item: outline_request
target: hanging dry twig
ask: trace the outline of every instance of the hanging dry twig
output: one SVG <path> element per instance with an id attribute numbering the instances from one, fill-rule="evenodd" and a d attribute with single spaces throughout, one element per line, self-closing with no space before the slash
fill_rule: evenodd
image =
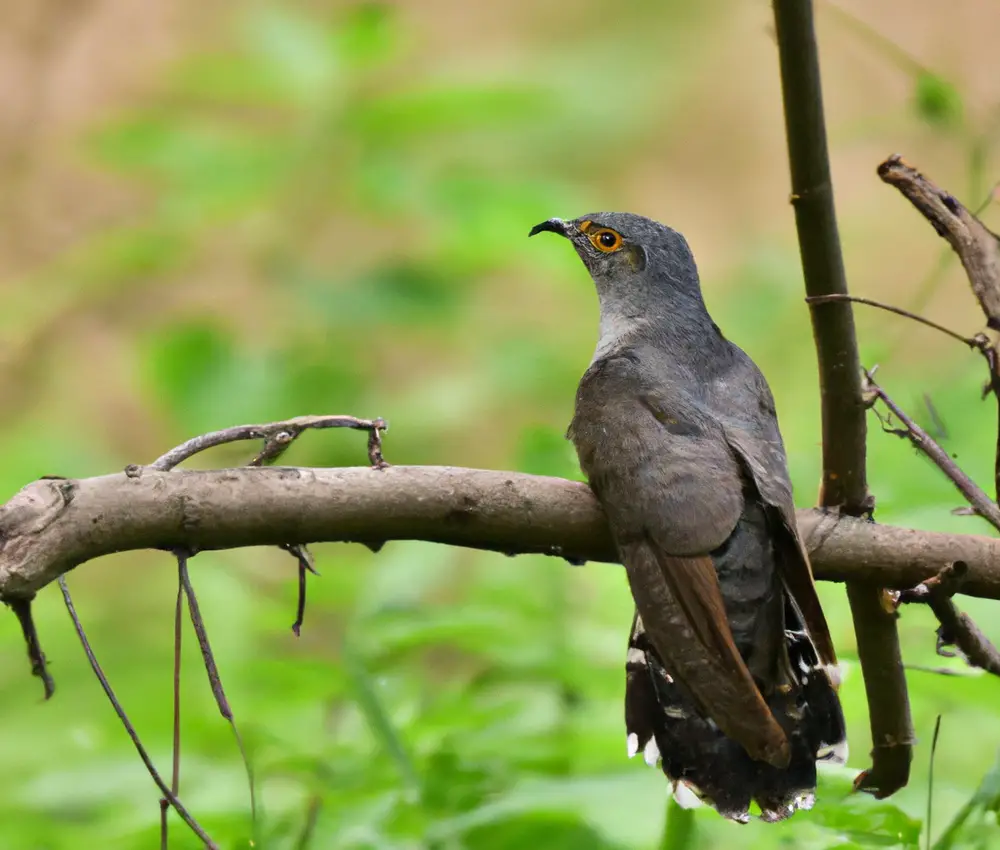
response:
<path id="1" fill-rule="evenodd" d="M 180 767 L 180 721 L 181 703 L 180 699 L 182 648 L 182 633 L 184 600 L 183 585 L 178 574 L 178 584 L 175 602 L 174 621 L 174 648 L 172 690 L 173 703 L 172 710 L 172 757 L 171 790 L 176 797 L 179 793 Z M 170 802 L 161 796 L 160 803 L 161 833 L 161 850 L 168 850 L 168 827 L 167 816 Z"/>
<path id="2" fill-rule="evenodd" d="M 32 674 L 42 680 L 44 692 L 44 697 L 47 701 L 53 696 L 55 689 L 54 681 L 48 670 L 45 656 L 40 644 L 32 613 L 32 607 L 33 596 L 27 597 L 15 597 L 5 601 L 18 619 L 26 645 Z"/>
<path id="3" fill-rule="evenodd" d="M 59 584 L 66 607 L 92 669 L 151 777 L 161 792 L 182 819 L 210 850 L 218 850 L 218 846 L 185 808 L 176 795 L 164 781 L 152 762 L 139 737 L 118 700 L 91 647 L 81 622 L 76 612 L 65 577 L 60 576 Z"/>
<path id="4" fill-rule="evenodd" d="M 175 555 L 177 560 L 179 581 L 186 599 L 190 618 L 193 626 L 211 689 L 221 715 L 230 725 L 246 771 L 249 786 L 252 824 L 255 834 L 258 825 L 255 780 L 252 766 L 225 692 L 200 610 L 198 600 L 191 582 L 187 566 L 189 554 L 183 550 L 176 550 Z"/>
<path id="5" fill-rule="evenodd" d="M 315 562 L 311 553 L 305 545 L 295 544 L 282 544 L 279 548 L 288 552 L 298 560 L 298 595 L 296 613 L 296 618 L 291 627 L 294 634 L 299 637 L 304 620 L 306 601 L 306 590 L 307 574 L 320 575 L 315 568 Z"/>

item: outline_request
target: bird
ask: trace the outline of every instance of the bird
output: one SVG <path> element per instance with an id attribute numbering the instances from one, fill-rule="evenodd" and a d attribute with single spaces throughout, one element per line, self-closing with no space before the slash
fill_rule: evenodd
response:
<path id="1" fill-rule="evenodd" d="M 570 220 L 551 218 L 531 228 L 530 236 L 549 231 L 569 239 L 594 281 L 600 306 L 599 335 L 593 358 L 579 384 L 567 437 L 572 440 L 583 471 L 604 512 L 636 606 L 626 656 L 625 715 L 627 754 L 661 766 L 680 805 L 708 804 L 727 819 L 746 824 L 753 815 L 772 823 L 814 806 L 818 761 L 846 762 L 848 741 L 839 696 L 840 674 L 832 639 L 816 590 L 807 553 L 797 529 L 787 460 L 771 391 L 763 373 L 743 350 L 726 338 L 707 312 L 692 251 L 681 233 L 654 220 L 631 213 L 598 212 Z"/>

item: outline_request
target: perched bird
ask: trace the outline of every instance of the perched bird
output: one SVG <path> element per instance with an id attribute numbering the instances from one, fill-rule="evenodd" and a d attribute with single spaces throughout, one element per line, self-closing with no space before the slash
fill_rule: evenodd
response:
<path id="1" fill-rule="evenodd" d="M 706 311 L 694 258 L 682 234 L 639 215 L 603 212 L 568 221 L 554 218 L 533 227 L 530 236 L 547 230 L 569 238 L 594 280 L 601 305 L 599 339 L 593 359 L 580 382 L 569 432 L 585 474 L 605 513 L 637 607 L 627 652 L 625 708 L 628 756 L 641 752 L 651 766 L 659 761 L 681 804 L 693 793 L 729 819 L 747 823 L 754 800 L 764 821 L 777 821 L 814 804 L 817 760 L 845 761 L 846 745 L 835 653 L 796 522 L 786 458 L 769 386 L 752 359 L 723 335 Z"/>

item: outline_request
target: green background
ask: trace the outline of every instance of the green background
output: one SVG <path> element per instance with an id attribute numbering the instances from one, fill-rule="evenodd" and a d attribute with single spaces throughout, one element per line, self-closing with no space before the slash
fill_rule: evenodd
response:
<path id="1" fill-rule="evenodd" d="M 391 463 L 468 465 L 579 477 L 571 447 L 562 437 L 596 334 L 596 299 L 586 274 L 565 243 L 524 238 L 538 220 L 614 208 L 649 214 L 686 232 L 700 261 L 707 303 L 719 325 L 757 360 L 774 388 L 799 505 L 812 505 L 819 479 L 818 385 L 788 193 L 777 63 L 766 2 L 473 4 L 434 0 L 393 5 L 309 2 L 165 3 L 36 3 L 31 13 L 5 9 L 0 167 L 6 181 L 0 205 L 0 498 L 45 473 L 85 477 L 148 461 L 191 435 L 234 424 L 326 412 L 389 419 L 384 452 Z M 322 848 L 914 847 L 923 839 L 933 721 L 943 715 L 935 766 L 933 837 L 962 811 L 970 817 L 944 844 L 996 847 L 1000 684 L 934 654 L 934 619 L 909 607 L 900 620 L 918 743 L 911 785 L 887 802 L 848 794 L 869 747 L 865 699 L 842 586 L 820 588 L 844 662 L 851 769 L 823 770 L 817 808 L 784 824 L 735 826 L 699 809 L 693 837 L 664 831 L 665 779 L 625 756 L 622 705 L 624 647 L 632 606 L 620 569 L 394 542 L 377 555 L 357 545 L 318 545 L 304 633 L 294 639 L 295 561 L 275 549 L 204 553 L 190 564 L 223 679 L 254 765 L 262 810 L 255 847 Z M 957 264 L 921 218 L 875 176 L 876 163 L 896 149 L 973 207 L 990 197 L 1000 85 L 988 65 L 1000 22 L 996 10 L 968 0 L 947 14 L 937 3 L 818 6 L 835 183 L 851 289 L 920 311 L 969 334 L 983 323 Z M 12 615 L 0 619 L 0 847 L 157 847 L 157 794 L 90 672 L 55 587 L 45 589 L 34 610 L 59 691 L 43 705 Z M 133 553 L 95 561 L 68 578 L 99 659 L 162 772 L 169 773 L 174 565 L 166 554 Z M 930 426 L 930 403 L 944 424 L 943 443 L 991 491 L 995 408 L 979 402 L 982 363 L 943 336 L 884 314 L 857 313 L 863 358 L 899 402 Z M 185 645 L 182 800 L 224 847 L 250 846 L 247 782 L 231 733 L 217 711 L 189 633 Z M 986 534 L 983 523 L 949 513 L 961 501 L 950 485 L 905 443 L 870 422 L 870 481 L 882 523 Z M 286 458 L 300 465 L 364 464 L 364 436 L 342 431 L 306 435 Z M 992 638 L 1000 638 L 996 602 L 959 598 Z M 245 463 L 253 449 L 234 446 L 197 459 L 218 466 Z M 170 847 L 199 846 L 174 818 Z"/>

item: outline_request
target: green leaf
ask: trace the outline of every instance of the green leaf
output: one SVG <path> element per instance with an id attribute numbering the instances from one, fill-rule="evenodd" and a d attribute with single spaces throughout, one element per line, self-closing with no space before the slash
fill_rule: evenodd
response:
<path id="1" fill-rule="evenodd" d="M 395 25 L 396 19 L 393 8 L 385 4 L 376 2 L 359 3 L 349 11 L 338 32 L 337 40 L 345 60 L 355 68 L 363 68 L 382 63 L 393 56 L 397 38 Z"/>
<path id="2" fill-rule="evenodd" d="M 233 342 L 228 333 L 217 323 L 206 320 L 178 324 L 167 328 L 161 334 L 151 337 L 146 344 L 146 371 L 158 396 L 169 406 L 178 410 L 203 393 L 214 377 L 234 356 Z"/>
<path id="3" fill-rule="evenodd" d="M 414 801 L 422 798 L 421 780 L 408 750 L 395 726 L 384 703 L 377 683 L 368 670 L 358 650 L 345 638 L 342 648 L 343 663 L 353 685 L 355 699 L 371 730 L 397 768 Z"/>
<path id="4" fill-rule="evenodd" d="M 930 72 L 922 72 L 917 76 L 915 91 L 915 106 L 918 114 L 930 124 L 942 127 L 954 127 L 961 123 L 963 112 L 963 103 L 960 93 L 950 82 Z"/>
<path id="5" fill-rule="evenodd" d="M 620 846 L 608 840 L 582 817 L 567 813 L 547 812 L 529 812 L 520 814 L 471 830 L 463 836 L 463 845 L 470 850 L 507 850 L 511 848 L 543 847 L 547 850 L 614 850 Z"/>
<path id="6" fill-rule="evenodd" d="M 996 834 L 995 814 L 1000 810 L 1000 757 L 997 762 L 983 778 L 979 787 L 973 795 L 958 812 L 933 846 L 933 850 L 948 850 L 955 846 L 964 846 L 967 842 L 960 839 L 970 838 L 977 833 L 982 833 L 983 820 L 970 822 L 970 818 L 978 812 L 983 814 L 989 813 L 994 822 L 989 828 L 990 833 Z"/>
<path id="7" fill-rule="evenodd" d="M 245 29 L 246 41 L 276 77 L 282 77 L 288 93 L 305 102 L 320 101 L 329 97 L 338 81 L 340 64 L 335 44 L 325 24 L 288 6 L 269 5 L 261 8 L 249 17 Z"/>
<path id="8" fill-rule="evenodd" d="M 918 848 L 923 822 L 911 817 L 896 806 L 861 794 L 854 793 L 848 777 L 825 770 L 820 777 L 819 801 L 807 816 L 810 822 L 840 835 L 861 846 L 870 847 L 887 847 Z"/>

